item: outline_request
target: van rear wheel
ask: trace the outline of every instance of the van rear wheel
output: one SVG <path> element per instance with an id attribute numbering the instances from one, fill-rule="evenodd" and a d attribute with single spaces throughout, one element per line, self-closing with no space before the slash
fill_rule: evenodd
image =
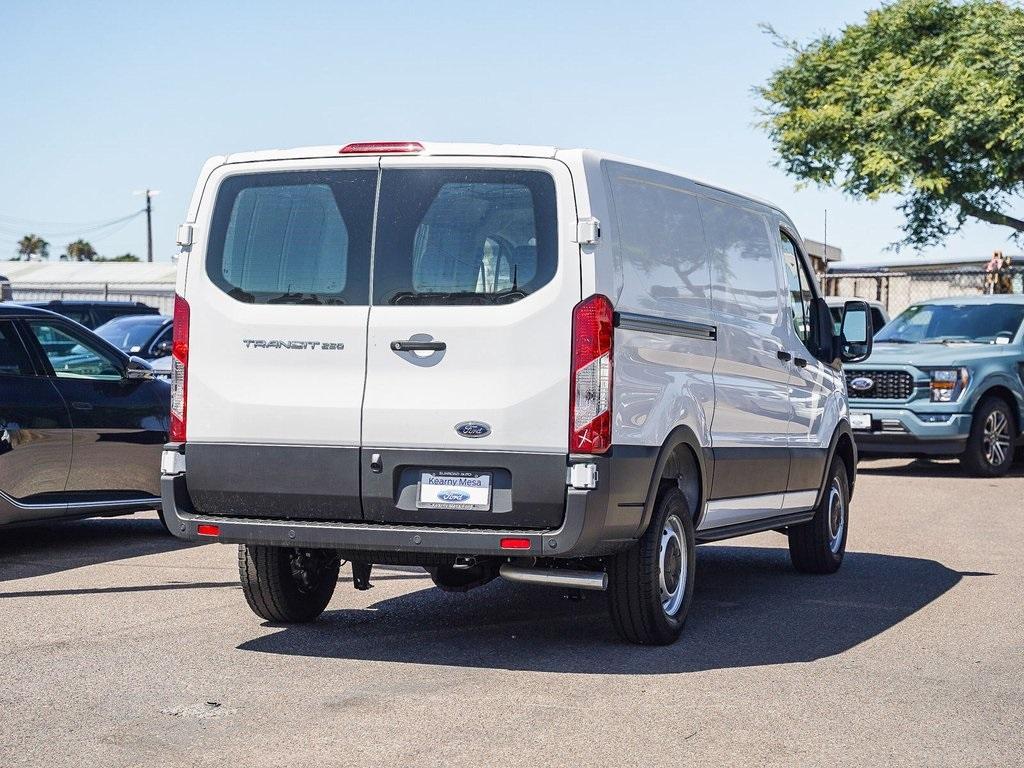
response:
<path id="1" fill-rule="evenodd" d="M 647 645 L 664 645 L 676 641 L 682 629 L 692 600 L 695 565 L 695 539 L 691 512 L 684 496 L 678 488 L 672 487 L 663 490 L 658 499 L 650 525 L 637 543 L 612 558 L 609 567 L 609 604 L 612 622 L 618 634 L 627 641 Z"/>
<path id="2" fill-rule="evenodd" d="M 336 553 L 328 550 L 300 549 L 255 545 L 239 545 L 238 560 L 241 585 L 247 602 L 255 614 L 268 621 L 287 623 L 299 623 L 312 621 L 322 613 L 333 595 L 338 578 L 340 563 Z"/>
<path id="3" fill-rule="evenodd" d="M 836 457 L 832 463 L 827 487 L 811 521 L 787 527 L 791 563 L 800 573 L 829 574 L 838 571 L 844 557 L 849 527 L 849 480 L 843 459 Z"/>

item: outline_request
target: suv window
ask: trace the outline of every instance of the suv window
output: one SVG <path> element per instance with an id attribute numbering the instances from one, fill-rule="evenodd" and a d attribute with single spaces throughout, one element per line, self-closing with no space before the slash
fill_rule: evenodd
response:
<path id="1" fill-rule="evenodd" d="M 32 375 L 34 372 L 30 357 L 19 336 L 12 322 L 3 320 L 0 324 L 0 375 Z"/>
<path id="2" fill-rule="evenodd" d="M 377 234 L 374 252 L 373 304 L 411 304 L 426 305 L 508 303 L 520 299 L 550 282 L 557 268 L 557 239 L 554 179 L 542 171 L 484 169 L 386 169 L 382 174 Z"/>
<path id="3" fill-rule="evenodd" d="M 784 270 L 796 334 L 807 347 L 812 337 L 812 312 L 813 294 L 809 283 L 810 277 L 800 256 L 796 245 L 786 233 L 780 231 Z"/>
<path id="4" fill-rule="evenodd" d="M 121 370 L 115 359 L 108 355 L 106 351 L 67 327 L 47 322 L 31 320 L 27 324 L 41 346 L 58 378 L 82 378 L 104 380 L 118 380 L 122 378 Z"/>
<path id="5" fill-rule="evenodd" d="M 214 211 L 207 257 L 207 272 L 215 284 L 240 302 L 275 304 L 367 304 L 371 233 L 377 172 L 370 170 L 247 174 L 229 177 L 220 186 Z"/>

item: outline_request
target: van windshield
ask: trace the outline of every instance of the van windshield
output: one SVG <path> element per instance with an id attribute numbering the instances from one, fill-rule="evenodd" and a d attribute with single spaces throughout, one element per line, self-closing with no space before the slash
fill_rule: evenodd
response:
<path id="1" fill-rule="evenodd" d="M 419 169 L 297 172 L 248 174 L 229 177 L 220 185 L 212 223 L 206 268 L 213 282 L 236 300 L 250 303 L 283 304 L 366 305 L 370 299 L 371 272 L 373 305 L 501 304 L 517 301 L 552 280 L 557 267 L 557 232 L 554 181 L 549 174 L 539 171 L 484 169 Z M 376 199 L 376 230 L 373 234 Z"/>

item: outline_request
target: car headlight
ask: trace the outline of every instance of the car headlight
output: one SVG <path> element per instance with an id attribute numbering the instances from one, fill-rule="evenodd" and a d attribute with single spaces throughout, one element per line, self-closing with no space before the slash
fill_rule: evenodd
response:
<path id="1" fill-rule="evenodd" d="M 946 369 L 934 369 L 930 371 L 930 383 L 931 401 L 936 402 L 956 402 L 967 388 L 969 381 L 969 372 L 967 368 L 948 368 Z"/>

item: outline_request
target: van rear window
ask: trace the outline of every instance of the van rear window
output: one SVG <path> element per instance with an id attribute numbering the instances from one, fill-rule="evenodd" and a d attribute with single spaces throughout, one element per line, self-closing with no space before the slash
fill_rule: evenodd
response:
<path id="1" fill-rule="evenodd" d="M 538 171 L 417 168 L 376 170 L 263 173 L 233 176 L 222 182 L 214 211 L 206 267 L 212 281 L 236 300 L 253 303 L 366 305 L 372 277 L 374 305 L 502 304 L 519 300 L 552 280 L 557 268 L 557 233 L 554 183 L 551 175 Z M 380 184 L 375 238 L 372 234 L 378 180 Z"/>
<path id="2" fill-rule="evenodd" d="M 228 177 L 220 187 L 213 219 L 206 268 L 215 285 L 242 302 L 277 304 L 366 304 L 368 293 L 369 255 L 377 171 L 351 171 L 266 173 Z"/>
<path id="3" fill-rule="evenodd" d="M 392 305 L 496 304 L 517 301 L 552 280 L 557 266 L 557 233 L 554 183 L 551 176 L 541 171 L 446 169 L 387 169 L 382 175 L 373 278 L 373 304 Z"/>

